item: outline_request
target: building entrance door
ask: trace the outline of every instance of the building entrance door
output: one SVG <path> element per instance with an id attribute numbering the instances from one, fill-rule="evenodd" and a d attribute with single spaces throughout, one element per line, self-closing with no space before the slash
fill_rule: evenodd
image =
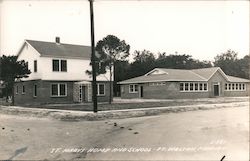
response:
<path id="1" fill-rule="evenodd" d="M 143 96 L 143 86 L 140 86 L 140 98 L 144 97 Z"/>
<path id="2" fill-rule="evenodd" d="M 218 84 L 214 84 L 214 96 L 219 96 L 219 85 Z"/>

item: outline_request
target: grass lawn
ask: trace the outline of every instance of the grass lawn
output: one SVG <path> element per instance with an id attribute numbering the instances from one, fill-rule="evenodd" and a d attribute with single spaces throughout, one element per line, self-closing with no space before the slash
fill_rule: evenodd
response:
<path id="1" fill-rule="evenodd" d="M 132 99 L 124 102 L 115 101 L 111 104 L 106 103 L 102 103 L 98 104 L 98 111 L 115 110 L 131 109 L 146 108 L 159 107 L 180 106 L 190 105 L 207 104 L 227 103 L 238 102 L 247 102 L 249 101 L 248 97 L 235 97 L 231 98 L 227 97 L 228 98 L 216 98 L 196 99 L 183 99 L 155 100 L 149 101 L 151 100 L 145 100 L 145 102 L 141 102 L 144 100 L 140 100 L 140 102 L 137 102 Z M 84 111 L 93 111 L 93 105 L 90 103 L 86 104 L 51 104 L 35 106 L 27 106 L 30 107 L 42 108 L 55 109 L 69 110 Z"/>

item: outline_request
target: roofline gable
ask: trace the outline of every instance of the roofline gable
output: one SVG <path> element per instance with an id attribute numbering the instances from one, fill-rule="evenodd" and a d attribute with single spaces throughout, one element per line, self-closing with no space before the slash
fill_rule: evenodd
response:
<path id="1" fill-rule="evenodd" d="M 165 74 L 166 74 L 168 73 L 164 71 L 160 68 L 154 68 L 154 69 L 145 74 L 144 76 L 147 76 L 154 72 L 154 71 L 158 70 L 164 73 Z"/>
<path id="2" fill-rule="evenodd" d="M 228 77 L 227 76 L 220 67 L 217 67 L 217 70 L 214 70 L 216 71 L 212 74 L 211 75 L 207 80 L 208 81 L 213 77 L 216 72 L 219 71 L 224 78 L 228 81 L 229 81 Z"/>
<path id="3" fill-rule="evenodd" d="M 40 56 L 42 55 L 29 43 L 26 39 L 23 44 L 19 50 L 17 54 L 17 57 L 19 57 L 19 56 L 22 52 L 26 44 L 30 45 L 39 55 Z"/>

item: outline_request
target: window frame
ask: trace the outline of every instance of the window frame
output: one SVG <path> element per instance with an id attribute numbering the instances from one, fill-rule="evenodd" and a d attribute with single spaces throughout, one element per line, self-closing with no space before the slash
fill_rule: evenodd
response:
<path id="1" fill-rule="evenodd" d="M 34 60 L 34 73 L 37 73 L 38 69 L 37 62 L 37 60 Z"/>
<path id="2" fill-rule="evenodd" d="M 234 92 L 241 91 L 246 91 L 246 83 L 225 83 L 225 87 L 226 85 L 229 87 L 227 89 L 225 88 L 225 91 L 236 91 Z"/>
<path id="3" fill-rule="evenodd" d="M 60 60 L 60 70 L 61 72 L 67 72 L 67 60 L 63 59 Z M 63 63 L 62 62 L 65 62 L 65 64 L 64 65 L 66 66 L 63 68 Z M 65 68 L 65 69 L 64 69 Z"/>
<path id="4" fill-rule="evenodd" d="M 138 84 L 129 84 L 129 93 L 138 93 L 139 92 L 139 89 L 138 89 Z M 137 89 L 137 91 L 135 89 Z M 137 88 L 136 88 L 137 85 Z M 131 90 L 131 89 L 133 89 Z M 132 87 L 132 88 L 131 87 Z"/>
<path id="5" fill-rule="evenodd" d="M 197 82 L 180 82 L 179 85 L 180 83 L 179 90 L 181 92 L 208 92 L 208 83 L 206 82 L 207 83 Z M 181 84 L 183 84 L 183 90 L 181 90 Z M 200 85 L 201 83 L 201 87 Z"/>
<path id="6" fill-rule="evenodd" d="M 182 91 L 184 91 L 184 83 L 180 82 L 179 90 Z"/>
<path id="7" fill-rule="evenodd" d="M 67 72 L 68 70 L 67 59 L 52 59 L 52 72 Z M 58 70 L 54 70 L 54 62 L 55 62 L 58 61 L 58 68 L 57 66 Z M 63 65 L 62 61 L 63 63 L 65 60 L 65 68 L 66 69 L 62 70 L 63 68 L 62 63 Z"/>
<path id="8" fill-rule="evenodd" d="M 50 88 L 50 96 L 53 97 L 67 97 L 67 83 L 51 83 Z M 52 90 L 52 86 L 55 85 L 57 86 L 57 95 L 53 95 L 52 93 L 53 91 Z M 60 86 L 63 85 L 65 86 L 65 95 L 62 95 L 60 94 L 61 92 Z"/>
<path id="9" fill-rule="evenodd" d="M 37 84 L 34 84 L 33 87 L 33 97 L 35 97 L 36 99 L 37 95 Z"/>
<path id="10" fill-rule="evenodd" d="M 189 85 L 189 89 L 190 91 L 194 91 L 194 83 L 190 82 Z"/>
<path id="11" fill-rule="evenodd" d="M 25 89 L 26 91 L 25 86 L 25 85 L 22 85 L 22 94 L 25 94 Z"/>
<path id="12" fill-rule="evenodd" d="M 105 96 L 106 94 L 105 90 L 106 88 L 105 84 L 103 83 L 97 83 L 97 96 Z M 100 93 L 100 86 L 103 85 L 103 93 L 104 94 Z"/>

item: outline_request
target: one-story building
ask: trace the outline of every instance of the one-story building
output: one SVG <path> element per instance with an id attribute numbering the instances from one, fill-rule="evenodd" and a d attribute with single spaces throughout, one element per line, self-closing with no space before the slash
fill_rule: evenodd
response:
<path id="1" fill-rule="evenodd" d="M 136 98 L 159 99 L 164 99 L 187 98 L 200 98 L 219 97 L 230 96 L 228 97 L 241 96 L 249 96 L 249 86 L 250 80 L 227 75 L 218 67 L 213 67 L 211 68 L 207 68 L 187 70 L 181 69 L 172 69 L 156 68 L 142 76 L 137 77 L 119 82 L 121 90 L 121 98 Z"/>
<path id="2" fill-rule="evenodd" d="M 16 81 L 14 88 L 14 102 L 16 105 L 23 104 L 42 104 L 55 103 L 92 102 L 92 85 L 91 87 L 92 78 L 86 71 L 91 71 L 90 61 L 91 55 L 91 47 L 89 46 L 66 44 L 61 43 L 59 37 L 57 37 L 55 42 L 49 42 L 29 40 L 25 40 L 18 54 L 18 60 L 24 60 L 28 63 L 28 67 L 31 72 L 28 78 L 24 78 Z M 110 93 L 109 92 L 109 71 L 108 73 L 97 76 L 97 100 L 100 102 L 105 102 L 109 100 Z"/>

